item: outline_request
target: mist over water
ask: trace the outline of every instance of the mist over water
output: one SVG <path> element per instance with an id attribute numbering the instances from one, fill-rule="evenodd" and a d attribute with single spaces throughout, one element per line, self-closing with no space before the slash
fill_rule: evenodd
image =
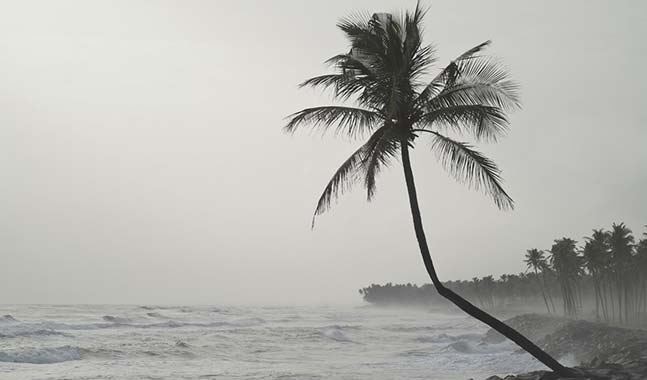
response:
<path id="1" fill-rule="evenodd" d="M 68 305 L 64 306 L 3 306 L 0 311 L 5 316 L 0 319 L 0 377 L 4 379 L 90 379 L 103 378 L 126 379 L 193 379 L 197 378 L 240 379 L 450 379 L 485 378 L 493 374 L 515 373 L 542 368 L 541 364 L 509 343 L 487 344 L 481 341 L 486 328 L 470 318 L 459 314 L 439 313 L 421 309 L 378 308 L 369 306 L 325 307 L 250 307 L 180 306 L 168 307 L 146 306 L 111 306 Z"/>

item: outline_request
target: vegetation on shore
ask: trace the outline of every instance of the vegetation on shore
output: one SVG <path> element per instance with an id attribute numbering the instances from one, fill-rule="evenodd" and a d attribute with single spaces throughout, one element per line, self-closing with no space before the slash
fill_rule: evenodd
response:
<path id="1" fill-rule="evenodd" d="M 549 314 L 561 314 L 572 317 L 589 312 L 598 320 L 629 325 L 647 325 L 647 232 L 637 241 L 632 232 L 624 223 L 614 224 L 609 230 L 597 229 L 578 246 L 577 241 L 566 237 L 555 240 L 550 249 L 542 250 L 535 248 L 527 250 L 523 258 L 528 270 L 518 274 L 505 274 L 496 279 L 491 275 L 466 281 L 461 280 L 444 282 L 446 286 L 486 309 L 491 310 L 511 305 L 526 306 L 542 304 Z M 359 291 L 367 302 L 385 305 L 424 305 L 435 304 L 443 301 L 431 284 L 419 286 L 410 284 L 389 284 L 383 285 L 373 284 Z"/>

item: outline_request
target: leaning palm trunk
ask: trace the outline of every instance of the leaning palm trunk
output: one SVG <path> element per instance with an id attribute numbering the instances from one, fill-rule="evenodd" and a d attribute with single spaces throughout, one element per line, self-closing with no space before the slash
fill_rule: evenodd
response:
<path id="1" fill-rule="evenodd" d="M 401 144 L 401 150 L 402 160 L 415 232 L 425 267 L 438 293 L 468 314 L 489 326 L 515 343 L 555 372 L 560 373 L 568 374 L 572 371 L 565 367 L 527 338 L 506 324 L 484 311 L 478 308 L 456 293 L 444 286 L 438 277 L 430 254 L 425 235 L 418 203 L 414 179 L 410 161 L 407 142 L 406 141 Z"/>

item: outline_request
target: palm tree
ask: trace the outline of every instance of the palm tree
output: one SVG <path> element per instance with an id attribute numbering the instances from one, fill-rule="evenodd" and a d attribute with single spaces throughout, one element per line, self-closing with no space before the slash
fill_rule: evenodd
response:
<path id="1" fill-rule="evenodd" d="M 642 315 L 647 314 L 647 232 L 646 232 L 636 246 L 636 269 L 639 274 L 638 281 L 639 281 L 638 286 L 638 313 Z M 642 321 L 645 321 L 644 317 Z"/>
<path id="2" fill-rule="evenodd" d="M 551 252 L 550 261 L 557 275 L 562 294 L 564 312 L 566 315 L 573 316 L 577 314 L 577 306 L 579 300 L 577 294 L 577 281 L 582 271 L 581 267 L 582 261 L 576 250 L 576 242 L 569 238 L 562 238 L 555 241 L 550 251 Z"/>
<path id="3" fill-rule="evenodd" d="M 609 260 L 608 235 L 603 229 L 596 230 L 594 229 L 591 237 L 586 238 L 585 246 L 583 247 L 582 254 L 585 266 L 592 278 L 595 294 L 596 316 L 599 320 L 601 308 L 604 319 L 608 321 L 609 317 L 607 307 L 606 296 L 603 290 L 603 283 Z"/>
<path id="4" fill-rule="evenodd" d="M 631 282 L 630 276 L 632 261 L 632 254 L 634 239 L 632 232 L 624 223 L 617 224 L 613 222 L 609 237 L 609 245 L 612 256 L 612 263 L 616 281 L 616 289 L 618 297 L 619 321 L 623 323 L 623 314 L 624 316 L 624 322 L 628 322 L 630 305 L 630 301 L 629 297 Z"/>
<path id="5" fill-rule="evenodd" d="M 341 101 L 354 101 L 354 106 L 329 105 L 304 109 L 291 115 L 285 129 L 290 134 L 306 123 L 326 130 L 336 126 L 336 130 L 352 137 L 369 137 L 337 170 L 325 188 L 317 204 L 313 219 L 328 209 L 334 199 L 356 181 L 361 181 L 367 191 L 369 201 L 375 195 L 377 174 L 401 155 L 415 232 L 425 267 L 438 293 L 467 313 L 488 325 L 513 341 L 556 372 L 565 373 L 570 371 L 520 333 L 474 305 L 442 284 L 436 272 L 425 236 L 411 164 L 410 151 L 421 136 L 431 137 L 430 145 L 443 165 L 460 181 L 488 193 L 500 209 L 512 209 L 513 201 L 502 187 L 500 171 L 495 163 L 466 142 L 450 137 L 449 131 L 459 135 L 471 135 L 478 141 L 487 140 L 494 141 L 506 131 L 508 124 L 506 111 L 519 107 L 517 87 L 499 63 L 481 54 L 490 42 L 481 43 L 459 56 L 428 82 L 424 78 L 435 59 L 433 47 L 422 43 L 421 28 L 424 11 L 417 5 L 415 11 L 399 16 L 384 13 L 342 19 L 338 25 L 350 42 L 350 50 L 326 61 L 336 69 L 335 73 L 318 76 L 305 81 L 300 85 L 332 89 L 335 98 Z"/>
<path id="6" fill-rule="evenodd" d="M 533 270 L 537 278 L 539 279 L 539 274 L 540 270 L 543 273 L 547 265 L 546 259 L 544 256 L 544 252 L 535 248 L 533 249 L 527 250 L 524 261 L 527 265 L 527 268 Z M 539 283 L 543 298 L 549 314 L 551 313 L 545 290 L 545 280 Z"/>

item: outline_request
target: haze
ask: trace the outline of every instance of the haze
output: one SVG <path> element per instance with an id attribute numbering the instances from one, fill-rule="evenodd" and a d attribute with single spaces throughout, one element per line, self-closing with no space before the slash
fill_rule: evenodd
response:
<path id="1" fill-rule="evenodd" d="M 359 142 L 314 133 L 286 136 L 281 130 L 289 113 L 331 100 L 315 91 L 296 89 L 300 81 L 328 70 L 322 61 L 348 48 L 335 23 L 353 10 L 394 11 L 416 5 L 414 1 L 333 1 L 320 2 L 211 1 L 1 2 L 0 21 L 0 303 L 338 304 L 362 302 L 356 290 L 373 282 L 428 282 L 414 238 L 401 167 L 397 164 L 380 177 L 377 198 L 369 204 L 359 187 L 344 198 L 310 230 L 310 219 L 320 192 L 334 171 Z M 502 58 L 522 87 L 523 109 L 512 115 L 512 130 L 499 144 L 480 146 L 503 168 L 506 187 L 517 203 L 514 212 L 500 212 L 485 195 L 467 190 L 447 176 L 424 145 L 419 143 L 413 157 L 423 216 L 438 270 L 443 280 L 523 271 L 522 256 L 527 248 L 548 249 L 553 239 L 566 235 L 580 241 L 593 228 L 624 221 L 639 235 L 647 221 L 647 132 L 645 121 L 647 7 L 641 2 L 550 1 L 538 2 L 499 1 L 495 6 L 476 1 L 433 1 L 426 22 L 425 40 L 437 44 L 440 67 L 465 50 L 490 38 L 494 42 L 490 53 Z"/>

